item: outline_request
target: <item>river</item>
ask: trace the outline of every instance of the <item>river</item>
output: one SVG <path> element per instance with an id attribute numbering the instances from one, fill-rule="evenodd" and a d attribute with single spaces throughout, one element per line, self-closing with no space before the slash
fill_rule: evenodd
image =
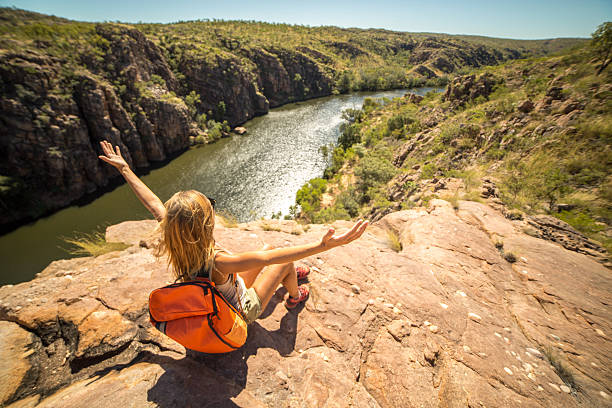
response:
<path id="1" fill-rule="evenodd" d="M 141 178 L 164 202 L 178 190 L 196 189 L 217 200 L 217 209 L 233 214 L 240 222 L 262 217 L 270 217 L 276 213 L 288 214 L 290 206 L 294 204 L 296 191 L 309 179 L 321 176 L 329 161 L 320 151 L 321 146 L 336 142 L 338 138 L 342 111 L 349 108 L 360 108 L 365 97 L 390 98 L 405 95 L 406 89 L 373 93 L 357 93 L 327 97 L 286 105 L 245 123 L 248 134 L 222 139 L 216 143 L 189 150 L 161 168 L 154 170 Z M 63 248 L 70 247 L 61 238 L 103 230 L 106 226 L 125 221 L 152 217 L 133 194 L 127 185 L 124 184 L 84 206 L 71 206 L 52 215 L 21 227 L 0 237 L 0 253 L 2 257 L 0 284 L 11 284 L 30 280 L 53 260 L 71 257 Z M 409 92 L 424 94 L 433 88 L 418 88 Z"/>

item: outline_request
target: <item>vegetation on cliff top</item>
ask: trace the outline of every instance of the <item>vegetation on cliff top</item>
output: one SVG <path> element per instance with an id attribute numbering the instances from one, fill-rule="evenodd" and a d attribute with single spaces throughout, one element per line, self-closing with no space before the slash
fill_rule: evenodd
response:
<path id="1" fill-rule="evenodd" d="M 0 224 L 5 225 L 35 218 L 97 191 L 108 183 L 107 169 L 88 170 L 87 163 L 96 158 L 97 141 L 107 139 L 121 145 L 134 167 L 145 168 L 174 155 L 191 145 L 213 141 L 227 134 L 230 128 L 285 103 L 355 90 L 376 90 L 446 83 L 450 74 L 529 55 L 540 55 L 581 42 L 577 39 L 530 41 L 507 40 L 479 37 L 402 33 L 387 31 L 295 26 L 252 22 L 200 21 L 165 24 L 84 23 L 3 7 L 0 11 L 0 130 L 6 136 L 0 140 Z"/>
<path id="2" fill-rule="evenodd" d="M 508 216 L 520 216 L 520 211 L 531 214 L 548 213 L 566 222 L 611 250 L 612 200 L 612 75 L 608 69 L 600 73 L 597 55 L 592 47 L 581 47 L 554 57 L 538 57 L 480 69 L 476 75 L 460 77 L 451 83 L 445 94 L 430 93 L 423 99 L 408 96 L 391 100 L 366 100 L 361 110 L 347 112 L 338 147 L 333 151 L 326 178 L 318 182 L 316 192 L 311 182 L 298 192 L 297 201 L 306 219 L 317 222 L 358 216 L 376 217 L 389 211 L 425 204 L 441 190 L 451 192 L 441 198 L 481 200 L 482 180 L 497 184 L 497 194 L 510 210 Z M 459 184 L 451 188 L 452 180 L 460 180 Z M 315 200 L 326 195 L 326 200 Z"/>

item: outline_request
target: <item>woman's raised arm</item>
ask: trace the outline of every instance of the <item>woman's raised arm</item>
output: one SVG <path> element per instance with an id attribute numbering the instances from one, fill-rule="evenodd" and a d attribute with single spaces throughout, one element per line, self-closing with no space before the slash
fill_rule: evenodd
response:
<path id="1" fill-rule="evenodd" d="M 341 235 L 334 235 L 334 229 L 329 229 L 319 242 L 284 248 L 280 248 L 262 251 L 255 251 L 236 254 L 231 254 L 220 252 L 215 259 L 215 265 L 219 272 L 225 274 L 236 273 L 251 269 L 260 268 L 268 265 L 286 263 L 291 262 L 326 251 L 333 248 L 350 243 L 360 237 L 364 232 L 368 225 L 368 221 L 359 220 L 350 230 Z"/>
<path id="2" fill-rule="evenodd" d="M 108 163 L 114 167 L 120 172 L 136 195 L 143 204 L 153 215 L 157 221 L 161 221 L 164 217 L 166 213 L 165 207 L 160 199 L 135 175 L 121 154 L 119 146 L 116 146 L 114 151 L 112 146 L 107 140 L 99 143 L 105 155 L 99 155 L 99 159 Z"/>

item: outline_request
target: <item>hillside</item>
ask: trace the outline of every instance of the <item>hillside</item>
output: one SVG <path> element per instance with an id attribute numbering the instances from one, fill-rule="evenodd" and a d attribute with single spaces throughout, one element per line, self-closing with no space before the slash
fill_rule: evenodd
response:
<path id="1" fill-rule="evenodd" d="M 333 152 L 333 163 L 326 173 L 326 179 L 313 179 L 297 193 L 297 201 L 301 206 L 303 217 L 316 222 L 362 215 L 375 220 L 392 211 L 424 205 L 433 198 L 440 197 L 454 203 L 461 199 L 486 202 L 504 211 L 507 217 L 528 220 L 527 232 L 561 243 L 567 248 L 587 254 L 610 266 L 609 254 L 612 249 L 612 104 L 612 74 L 609 69 L 597 75 L 597 64 L 588 46 L 553 57 L 533 58 L 482 69 L 474 74 L 456 77 L 442 94 L 430 94 L 423 98 L 412 95 L 390 101 L 366 100 L 362 110 L 345 112 L 347 120 L 338 146 Z"/>
<path id="2" fill-rule="evenodd" d="M 0 10 L 0 201 L 1 206 L 0 225 L 5 230 L 74 202 L 101 193 L 117 174 L 97 161 L 98 141 L 106 139 L 120 145 L 132 167 L 142 170 L 170 159 L 194 144 L 213 141 L 229 133 L 230 128 L 285 103 L 355 90 L 374 90 L 446 83 L 450 74 L 463 70 L 499 63 L 511 59 L 554 52 L 584 41 L 575 39 L 529 41 L 507 40 L 479 37 L 402 33 L 387 31 L 294 26 L 251 22 L 200 21 L 169 24 L 82 23 L 5 7 Z"/>
<path id="3" fill-rule="evenodd" d="M 585 256 L 522 232 L 524 221 L 506 219 L 501 213 L 484 204 L 459 200 L 457 210 L 445 201 L 432 199 L 428 206 L 389 214 L 373 225 L 358 241 L 305 260 L 314 269 L 309 284 L 311 295 L 299 315 L 282 307 L 283 289 L 274 296 L 263 316 L 250 326 L 247 344 L 237 352 L 216 356 L 190 352 L 157 332 L 148 322 L 147 303 L 149 291 L 172 281 L 165 260 L 153 256 L 159 237 L 152 232 L 156 221 L 127 222 L 107 228 L 107 241 L 128 242 L 129 249 L 104 255 L 53 262 L 32 281 L 0 287 L 0 376 L 3 380 L 0 404 L 15 402 L 21 407 L 86 407 L 133 406 L 347 407 L 474 406 L 500 407 L 602 407 L 611 405 L 610 344 L 608 337 L 612 329 L 609 311 L 611 283 L 609 270 Z M 327 229 L 324 225 L 301 225 L 293 221 L 264 221 L 225 227 L 218 218 L 215 239 L 234 252 L 256 249 L 263 242 L 278 246 L 301 244 L 319 239 Z M 504 257 L 504 250 L 519 254 L 515 263 L 509 263 Z M 351 223 L 340 221 L 333 224 L 339 232 Z"/>

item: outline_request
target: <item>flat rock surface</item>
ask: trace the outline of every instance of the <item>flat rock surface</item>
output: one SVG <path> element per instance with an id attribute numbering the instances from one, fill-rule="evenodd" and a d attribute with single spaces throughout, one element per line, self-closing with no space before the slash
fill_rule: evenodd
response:
<path id="1" fill-rule="evenodd" d="M 108 240 L 127 242 L 130 248 L 100 256 L 53 262 L 32 281 L 0 288 L 1 404 L 17 407 L 191 406 L 196 407 L 493 407 L 612 406 L 612 349 L 609 338 L 612 331 L 610 270 L 583 254 L 567 250 L 558 244 L 529 236 L 516 224 L 484 204 L 461 201 L 457 212 L 444 200 L 432 200 L 430 207 L 392 213 L 370 227 L 359 241 L 303 260 L 313 268 L 308 284 L 312 293 L 302 310 L 288 312 L 281 303 L 285 291 L 281 287 L 259 320 L 250 326 L 247 344 L 236 352 L 214 356 L 190 351 L 154 330 L 148 321 L 147 302 L 149 291 L 172 281 L 165 259 L 155 258 L 155 225 L 149 221 L 123 223 L 109 228 Z M 327 226 L 299 226 L 293 222 L 268 220 L 228 228 L 217 222 L 216 239 L 232 252 L 258 249 L 264 242 L 278 247 L 320 240 Z M 396 235 L 402 245 L 398 253 L 389 242 L 389 233 Z M 340 220 L 333 225 L 339 232 L 352 224 Z M 518 262 L 508 263 L 502 255 L 512 251 Z"/>

